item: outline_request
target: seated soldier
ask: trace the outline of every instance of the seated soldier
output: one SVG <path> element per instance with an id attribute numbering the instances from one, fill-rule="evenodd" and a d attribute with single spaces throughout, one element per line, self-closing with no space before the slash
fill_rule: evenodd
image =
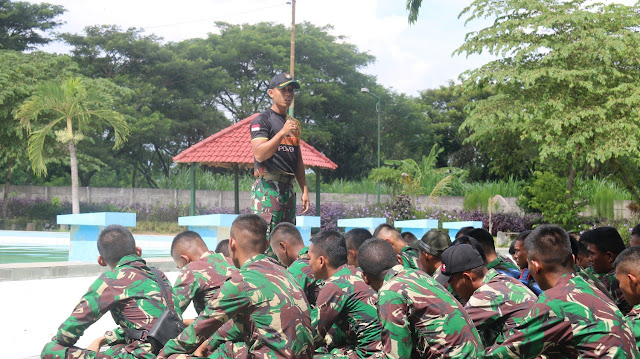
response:
<path id="1" fill-rule="evenodd" d="M 347 252 L 344 238 L 340 233 L 333 231 L 322 231 L 315 235 L 311 240 L 309 251 L 311 267 L 316 278 L 326 281 L 321 289 L 317 299 L 317 307 L 312 310 L 312 325 L 314 336 L 314 341 L 318 349 L 322 350 L 327 333 L 334 324 L 345 336 L 345 342 L 328 343 L 327 347 L 328 357 L 367 358 L 381 354 L 381 326 L 379 321 L 375 304 L 375 293 L 363 280 L 357 272 L 356 268 L 347 264 Z"/>
<path id="2" fill-rule="evenodd" d="M 572 243 L 572 250 L 574 254 L 576 267 L 577 266 L 583 269 L 587 268 L 590 266 L 587 248 L 585 244 L 579 241 L 580 237 L 576 238 L 573 236 L 569 236 Z"/>
<path id="3" fill-rule="evenodd" d="M 359 247 L 367 240 L 373 236 L 367 229 L 361 228 L 353 228 L 344 234 L 347 250 L 347 263 L 355 267 L 359 267 L 357 259 Z"/>
<path id="4" fill-rule="evenodd" d="M 456 294 L 466 303 L 464 307 L 478 330 L 484 346 L 488 346 L 505 340 L 504 334 L 508 332 L 522 321 L 536 301 L 536 295 L 518 280 L 500 273 L 493 269 L 487 269 L 481 256 L 473 247 L 467 244 L 458 244 L 450 247 L 442 253 L 442 271 L 435 279 L 443 285 L 450 284 Z"/>
<path id="5" fill-rule="evenodd" d="M 180 313 L 177 300 L 172 296 L 167 304 L 153 273 L 140 256 L 142 251 L 136 244 L 131 232 L 125 227 L 118 225 L 109 225 L 100 232 L 97 242 L 98 252 L 98 263 L 102 266 L 107 266 L 111 269 L 104 273 L 94 282 L 75 308 L 69 318 L 62 323 L 52 341 L 44 347 L 41 358 L 85 358 L 102 357 L 125 358 L 154 358 L 152 344 L 143 339 L 132 337 L 150 329 L 168 305 L 173 305 L 176 311 Z M 111 312 L 114 321 L 120 325 L 118 329 L 105 335 L 92 344 L 94 351 L 73 346 L 88 327 L 97 321 L 107 312 Z M 109 345 L 108 349 L 102 353 L 95 352 L 103 345 Z M 167 288 L 171 288 L 170 284 L 162 272 L 160 272 Z"/>
<path id="6" fill-rule="evenodd" d="M 624 297 L 617 281 L 613 264 L 618 254 L 622 252 L 625 248 L 624 243 L 616 228 L 612 227 L 599 227 L 593 230 L 585 232 L 581 237 L 581 241 L 587 246 L 591 267 L 609 293 L 620 310 L 625 314 L 629 313 L 631 307 Z"/>
<path id="7" fill-rule="evenodd" d="M 183 314 L 193 300 L 194 309 L 198 315 L 204 310 L 208 301 L 215 295 L 222 284 L 229 279 L 232 273 L 237 270 L 229 259 L 222 254 L 209 251 L 207 246 L 199 234 L 193 231 L 185 231 L 178 234 L 173 240 L 170 251 L 172 257 L 177 266 L 181 270 L 175 282 L 174 290 Z M 232 342 L 238 342 L 242 340 L 239 330 L 232 320 L 217 331 L 207 345 L 202 347 L 203 353 L 209 353 L 217 349 L 222 344 L 228 341 L 230 346 Z M 185 324 L 190 325 L 194 319 L 184 319 Z"/>
<path id="8" fill-rule="evenodd" d="M 451 245 L 451 241 L 449 236 L 446 232 L 436 229 L 432 229 L 423 235 L 421 239 L 413 242 L 410 247 L 417 249 L 419 254 L 419 259 L 418 264 L 420 269 L 432 277 L 441 266 L 441 259 L 440 257 L 443 251 Z"/>
<path id="9" fill-rule="evenodd" d="M 631 231 L 631 238 L 629 243 L 629 247 L 640 246 L 640 224 L 637 224 Z"/>
<path id="10" fill-rule="evenodd" d="M 482 246 L 486 260 L 485 264 L 488 269 L 494 269 L 498 272 L 517 279 L 520 277 L 520 272 L 517 266 L 510 261 L 505 260 L 504 258 L 498 255 L 495 249 L 495 242 L 493 237 L 487 230 L 480 228 L 471 231 L 468 235 L 478 241 Z"/>
<path id="11" fill-rule="evenodd" d="M 402 265 L 406 268 L 419 270 L 418 257 L 418 250 L 408 245 L 412 243 L 405 242 L 405 241 L 399 232 L 392 226 L 386 223 L 384 223 L 379 225 L 373 233 L 373 237 L 383 239 L 392 245 L 394 249 L 402 258 Z"/>
<path id="12" fill-rule="evenodd" d="M 411 232 L 406 231 L 401 233 L 401 236 L 405 242 L 405 243 L 409 244 L 414 242 L 415 241 L 419 239 Z"/>
<path id="13" fill-rule="evenodd" d="M 209 301 L 204 311 L 175 339 L 168 341 L 157 358 L 179 357 L 186 358 L 186 354 L 192 353 L 208 338 L 229 319 L 233 319 L 241 329 L 249 356 L 257 358 L 311 358 L 313 350 L 308 304 L 302 291 L 290 274 L 274 260 L 264 255 L 267 243 L 266 236 L 267 224 L 260 216 L 253 214 L 245 214 L 237 217 L 232 224 L 229 246 L 231 259 L 239 270 L 232 273 L 231 278 L 224 283 L 216 295 Z"/>
<path id="14" fill-rule="evenodd" d="M 459 303 L 431 277 L 420 271 L 405 268 L 399 264 L 396 254 L 390 244 L 376 237 L 365 242 L 359 251 L 359 261 L 362 265 L 364 279 L 373 289 L 378 291 L 378 314 L 383 327 L 382 340 L 385 354 L 390 358 L 476 358 L 482 350 L 478 334 L 471 320 Z"/>
<path id="15" fill-rule="evenodd" d="M 226 257 L 230 257 L 229 248 L 229 240 L 227 239 L 225 239 L 217 243 L 217 245 L 215 251 L 215 253 L 219 253 L 224 255 Z"/>
<path id="16" fill-rule="evenodd" d="M 524 244 L 526 237 L 530 234 L 531 230 L 527 230 L 518 234 L 516 238 L 513 243 L 514 245 L 514 252 L 513 257 L 517 266 L 521 269 L 521 274 L 518 279 L 525 285 L 535 293 L 533 294 L 539 295 L 542 291 L 529 271 L 528 267 L 527 254 Z"/>
<path id="17" fill-rule="evenodd" d="M 319 287 L 317 282 L 309 265 L 308 247 L 305 246 L 299 230 L 292 223 L 282 222 L 275 226 L 271 232 L 270 239 L 270 246 L 280 262 L 284 265 L 303 290 L 311 307 L 315 306 L 317 295 L 319 291 Z"/>
<path id="18" fill-rule="evenodd" d="M 633 308 L 627 316 L 627 320 L 634 333 L 636 342 L 640 347 L 640 246 L 634 246 L 626 249 L 618 255 L 614 264 L 616 272 L 616 277 L 620 284 L 620 287 L 626 300 Z"/>
<path id="19" fill-rule="evenodd" d="M 568 235 L 561 227 L 554 225 L 539 225 L 525 240 L 530 270 L 537 282 L 544 291 L 527 315 L 515 329 L 508 333 L 506 341 L 486 349 L 485 358 L 535 358 L 541 355 L 546 355 L 550 358 L 557 358 L 559 353 L 568 358 L 638 358 L 638 351 L 633 334 L 616 305 L 599 290 L 592 287 L 573 271 L 574 264 Z"/>
<path id="20" fill-rule="evenodd" d="M 586 252 L 586 247 L 580 242 L 573 237 L 574 236 L 569 235 L 570 242 L 573 256 L 574 256 L 574 272 L 587 282 L 591 286 L 599 290 L 604 293 L 607 297 L 613 301 L 608 289 L 606 289 L 598 277 L 592 271 L 588 271 L 584 269 L 585 268 L 578 264 L 578 260 L 579 256 L 578 254 L 583 248 Z M 587 261 L 588 259 L 588 253 L 587 255 Z"/>

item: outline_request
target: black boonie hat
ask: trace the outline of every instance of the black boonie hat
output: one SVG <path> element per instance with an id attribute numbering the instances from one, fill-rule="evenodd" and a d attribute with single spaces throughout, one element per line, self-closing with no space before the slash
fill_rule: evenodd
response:
<path id="1" fill-rule="evenodd" d="M 453 274 L 476 268 L 485 264 L 478 251 L 470 245 L 466 244 L 458 244 L 450 247 L 443 252 L 441 256 L 442 265 L 441 266 L 441 273 L 435 278 L 440 284 L 445 285 Z"/>
<path id="2" fill-rule="evenodd" d="M 269 89 L 273 89 L 276 88 L 281 89 L 285 87 L 290 84 L 292 84 L 294 88 L 299 89 L 300 85 L 298 81 L 293 78 L 290 74 L 286 73 L 279 73 L 271 79 L 269 86 Z"/>

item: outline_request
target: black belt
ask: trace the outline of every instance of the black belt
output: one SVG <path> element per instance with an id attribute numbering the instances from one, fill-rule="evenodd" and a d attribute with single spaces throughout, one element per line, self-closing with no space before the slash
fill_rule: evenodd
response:
<path id="1" fill-rule="evenodd" d="M 131 341 L 137 340 L 146 341 L 146 338 L 148 331 L 143 329 L 137 329 L 123 328 L 124 333 L 128 343 L 133 342 Z"/>
<path id="2" fill-rule="evenodd" d="M 267 172 L 260 176 L 260 177 L 265 179 L 266 180 L 270 180 L 275 181 L 286 184 L 290 184 L 294 181 L 295 177 L 291 175 L 281 175 L 270 173 Z"/>

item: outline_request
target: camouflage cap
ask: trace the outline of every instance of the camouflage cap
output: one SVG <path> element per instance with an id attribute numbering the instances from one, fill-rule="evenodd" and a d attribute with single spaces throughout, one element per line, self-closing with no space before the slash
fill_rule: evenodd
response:
<path id="1" fill-rule="evenodd" d="M 269 85 L 269 89 L 273 89 L 276 88 L 281 89 L 285 87 L 290 84 L 297 89 L 301 88 L 299 82 L 293 78 L 290 74 L 286 73 L 279 73 L 272 78 Z"/>
<path id="2" fill-rule="evenodd" d="M 479 252 L 473 247 L 467 244 L 458 244 L 450 247 L 443 252 L 441 256 L 442 263 L 441 268 L 441 273 L 435 278 L 440 284 L 445 285 L 453 274 L 476 268 L 485 264 Z"/>
<path id="3" fill-rule="evenodd" d="M 440 257 L 445 249 L 447 249 L 451 244 L 450 236 L 445 232 L 438 229 L 431 229 L 419 240 L 414 241 L 410 246 L 411 248 L 420 249 L 425 252 L 437 257 Z"/>

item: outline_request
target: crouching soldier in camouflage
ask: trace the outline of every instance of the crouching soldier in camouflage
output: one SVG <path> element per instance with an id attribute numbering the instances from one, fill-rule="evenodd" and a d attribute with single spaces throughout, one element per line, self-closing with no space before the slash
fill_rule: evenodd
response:
<path id="1" fill-rule="evenodd" d="M 450 284 L 453 290 L 465 304 L 464 308 L 475 325 L 481 337 L 483 346 L 488 346 L 505 340 L 504 335 L 521 322 L 535 303 L 537 298 L 534 293 L 518 280 L 500 273 L 493 269 L 487 269 L 481 256 L 475 248 L 467 244 L 458 244 L 450 247 L 442 253 L 442 271 L 435 279 L 442 285 Z"/>
<path id="2" fill-rule="evenodd" d="M 509 333 L 505 342 L 486 349 L 485 358 L 535 358 L 541 355 L 546 355 L 551 358 L 638 358 L 638 351 L 634 337 L 621 312 L 611 300 L 599 290 L 592 287 L 572 270 L 574 264 L 568 235 L 563 229 L 555 225 L 542 225 L 535 228 L 525 241 L 528 256 L 529 268 L 537 282 L 544 291 L 527 315 L 515 329 Z"/>
<path id="3" fill-rule="evenodd" d="M 375 293 L 363 280 L 355 268 L 347 264 L 347 251 L 344 237 L 340 233 L 333 231 L 325 231 L 317 234 L 312 238 L 309 251 L 310 259 L 310 264 L 316 279 L 326 280 L 318 295 L 316 306 L 312 311 L 312 324 L 315 342 L 321 353 L 326 343 L 327 358 L 368 358 L 382 355 L 381 332 L 382 328 L 378 319 L 375 303 Z M 324 342 L 328 332 L 334 324 L 346 336 L 345 341 Z"/>
<path id="4" fill-rule="evenodd" d="M 383 327 L 382 338 L 385 353 L 390 358 L 477 358 L 482 349 L 478 334 L 471 320 L 462 307 L 449 293 L 432 278 L 424 272 L 404 268 L 400 265 L 392 246 L 383 240 L 374 238 L 365 242 L 359 250 L 358 261 L 361 265 L 365 282 L 378 292 L 378 314 Z"/>
<path id="5" fill-rule="evenodd" d="M 627 301 L 633 308 L 627 316 L 627 320 L 633 331 L 638 345 L 640 345 L 640 247 L 630 247 L 621 252 L 616 259 L 614 265 L 615 265 L 616 277 L 619 283 L 619 286 L 622 291 L 624 296 Z"/>
<path id="6" fill-rule="evenodd" d="M 230 319 L 234 320 L 242 332 L 249 356 L 255 358 L 311 358 L 313 349 L 308 303 L 302 291 L 290 274 L 274 260 L 265 256 L 267 223 L 260 217 L 253 214 L 239 215 L 232 224 L 229 246 L 231 259 L 239 270 L 231 274 L 231 278 L 224 283 L 216 295 L 210 300 L 202 313 L 175 339 L 169 340 L 157 358 L 187 358 L 186 354 L 192 353 L 219 328 Z"/>
<path id="7" fill-rule="evenodd" d="M 46 359 L 55 358 L 139 358 L 150 359 L 155 358 L 151 344 L 143 339 L 135 339 L 124 335 L 124 330 L 149 330 L 168 305 L 174 305 L 175 310 L 180 313 L 177 301 L 174 297 L 170 298 L 173 303 L 166 303 L 153 273 L 140 256 L 142 251 L 136 244 L 131 232 L 127 228 L 117 225 L 106 226 L 100 233 L 97 242 L 99 254 L 98 263 L 102 266 L 108 266 L 112 269 L 103 274 L 94 282 L 73 311 L 71 315 L 59 328 L 55 337 L 45 347 L 41 356 Z M 120 328 L 99 339 L 94 349 L 98 350 L 102 345 L 109 344 L 109 349 L 102 353 L 86 349 L 81 349 L 74 346 L 85 330 L 109 311 Z M 168 289 L 171 285 L 160 271 Z"/>

